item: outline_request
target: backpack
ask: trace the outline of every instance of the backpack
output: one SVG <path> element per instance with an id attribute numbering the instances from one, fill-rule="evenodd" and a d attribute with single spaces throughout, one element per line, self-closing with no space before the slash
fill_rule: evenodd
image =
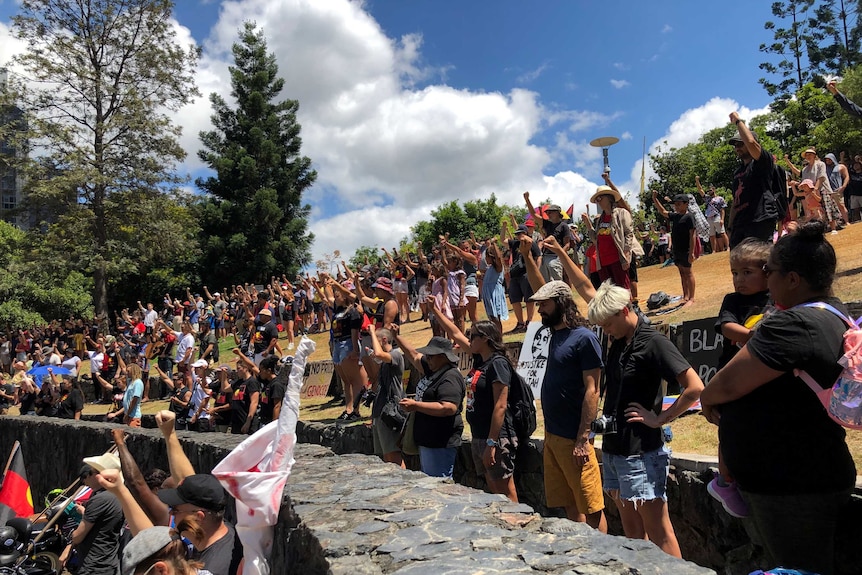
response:
<path id="1" fill-rule="evenodd" d="M 513 425 L 519 444 L 524 445 L 537 428 L 537 413 L 534 396 L 531 387 L 526 381 L 515 369 L 511 368 L 513 377 L 510 383 L 508 402 L 509 409 L 512 416 Z"/>
<path id="2" fill-rule="evenodd" d="M 858 430 L 862 429 L 862 327 L 862 317 L 854 321 L 843 314 L 832 306 L 823 302 L 802 303 L 802 307 L 812 307 L 827 310 L 847 323 L 848 329 L 843 335 L 844 354 L 837 362 L 844 368 L 831 388 L 824 389 L 805 370 L 794 370 L 794 374 L 805 382 L 816 395 L 832 420 L 846 428 Z"/>
<path id="3" fill-rule="evenodd" d="M 651 294 L 647 300 L 647 309 L 654 310 L 659 308 L 670 303 L 670 297 L 664 291 L 661 291 Z"/>
<path id="4" fill-rule="evenodd" d="M 778 221 L 782 222 L 788 217 L 789 211 L 789 205 L 787 195 L 787 180 L 786 171 L 781 167 L 776 164 L 774 167 L 770 184 L 770 188 L 776 208 Z"/>

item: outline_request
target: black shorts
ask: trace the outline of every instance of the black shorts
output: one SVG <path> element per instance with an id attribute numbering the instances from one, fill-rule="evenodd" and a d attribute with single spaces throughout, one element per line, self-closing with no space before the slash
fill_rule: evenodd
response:
<path id="1" fill-rule="evenodd" d="M 510 278 L 508 289 L 509 298 L 511 303 L 527 302 L 533 294 L 533 291 L 531 287 L 527 275 L 522 275 L 524 276 Z"/>
<path id="2" fill-rule="evenodd" d="M 668 251 L 668 247 L 667 244 L 660 244 L 657 246 L 658 250 L 658 255 L 661 256 L 667 256 Z"/>
<path id="3" fill-rule="evenodd" d="M 321 313 L 323 309 L 323 302 L 313 302 L 313 309 L 315 313 Z"/>
<path id="4" fill-rule="evenodd" d="M 687 268 L 691 268 L 692 264 L 688 260 L 688 251 L 683 252 L 674 250 L 673 255 L 673 260 L 675 265 L 679 267 Z"/>

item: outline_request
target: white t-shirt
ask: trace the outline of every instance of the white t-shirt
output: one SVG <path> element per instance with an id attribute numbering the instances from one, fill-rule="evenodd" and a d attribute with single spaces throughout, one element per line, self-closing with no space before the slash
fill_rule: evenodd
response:
<path id="1" fill-rule="evenodd" d="M 179 364 L 182 361 L 186 354 L 187 350 L 194 347 L 194 337 L 191 333 L 183 335 L 182 332 L 173 332 L 178 341 L 175 356 L 175 363 Z"/>
<path id="2" fill-rule="evenodd" d="M 102 364 L 104 357 L 103 353 L 99 352 L 87 351 L 91 365 L 90 370 L 92 374 L 100 373 Z M 93 376 L 95 379 L 95 375 Z"/>
<path id="3" fill-rule="evenodd" d="M 63 361 L 60 365 L 65 368 L 69 369 L 72 377 L 77 377 L 79 366 L 81 361 L 76 355 L 70 358 Z"/>
<path id="4" fill-rule="evenodd" d="M 144 314 L 144 318 L 143 322 L 145 326 L 150 328 L 154 327 L 155 323 L 158 318 L 158 313 L 154 310 L 149 310 Z"/>

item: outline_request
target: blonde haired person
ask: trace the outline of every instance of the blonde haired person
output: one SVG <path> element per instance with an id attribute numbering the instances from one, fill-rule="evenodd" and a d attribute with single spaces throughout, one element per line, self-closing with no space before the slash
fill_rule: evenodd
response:
<path id="1" fill-rule="evenodd" d="M 698 398 L 704 387 L 697 375 L 675 346 L 669 340 L 643 321 L 631 308 L 629 291 L 607 281 L 601 285 L 588 305 L 588 318 L 613 339 L 606 362 L 606 393 L 602 417 L 593 422 L 592 431 L 603 435 L 603 488 L 613 499 L 620 513 L 625 535 L 630 538 L 650 540 L 668 554 L 681 558 L 681 553 L 668 512 L 666 486 L 671 453 L 664 442 L 662 427 L 686 411 Z M 662 411 L 663 398 L 662 379 L 677 381 L 683 390 L 671 407 Z"/>

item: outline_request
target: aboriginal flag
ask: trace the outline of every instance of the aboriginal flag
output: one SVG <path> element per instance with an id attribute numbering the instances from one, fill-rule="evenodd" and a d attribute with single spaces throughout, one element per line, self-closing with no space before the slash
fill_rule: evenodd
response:
<path id="1" fill-rule="evenodd" d="M 0 525 L 4 525 L 8 519 L 18 516 L 28 517 L 34 513 L 32 496 L 24 464 L 20 443 L 16 441 L 11 454 L 8 467 L 5 473 L 0 490 Z"/>

